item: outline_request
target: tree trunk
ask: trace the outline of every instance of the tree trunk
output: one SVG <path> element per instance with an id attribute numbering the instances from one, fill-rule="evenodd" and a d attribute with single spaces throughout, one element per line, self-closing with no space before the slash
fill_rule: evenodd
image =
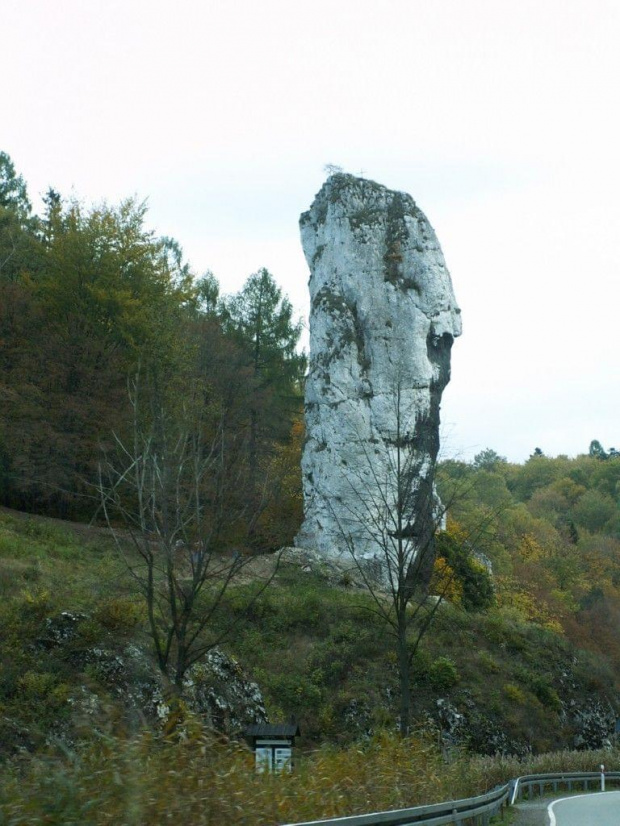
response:
<path id="1" fill-rule="evenodd" d="M 408 736 L 410 727 L 411 705 L 410 670 L 409 659 L 407 647 L 406 630 L 399 631 L 398 640 L 398 658 L 400 693 L 400 733 L 402 737 Z"/>

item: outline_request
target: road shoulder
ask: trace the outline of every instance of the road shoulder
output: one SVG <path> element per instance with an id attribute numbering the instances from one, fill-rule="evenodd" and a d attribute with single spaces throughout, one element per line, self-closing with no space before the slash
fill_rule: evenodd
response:
<path id="1" fill-rule="evenodd" d="M 556 797 L 545 797 L 536 799 L 532 801 L 524 801 L 514 805 L 510 808 L 511 820 L 508 821 L 511 826 L 548 826 L 549 822 L 547 811 L 549 805 Z"/>

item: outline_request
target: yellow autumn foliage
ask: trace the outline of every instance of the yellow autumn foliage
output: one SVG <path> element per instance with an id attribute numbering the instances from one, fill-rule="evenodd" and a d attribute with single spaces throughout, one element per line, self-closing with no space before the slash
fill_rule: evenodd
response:
<path id="1" fill-rule="evenodd" d="M 458 581 L 452 568 L 442 557 L 437 557 L 434 563 L 432 575 L 429 589 L 431 594 L 441 596 L 448 601 L 456 605 L 460 605 L 463 591 L 462 584 Z"/>

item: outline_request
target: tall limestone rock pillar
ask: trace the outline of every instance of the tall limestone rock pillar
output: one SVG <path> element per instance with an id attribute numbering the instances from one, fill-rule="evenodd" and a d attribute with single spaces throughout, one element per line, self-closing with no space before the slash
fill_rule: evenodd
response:
<path id="1" fill-rule="evenodd" d="M 310 268 L 310 361 L 305 400 L 307 438 L 302 463 L 306 517 L 295 543 L 333 557 L 352 550 L 361 557 L 382 556 L 376 522 L 393 535 L 389 525 L 398 496 L 409 496 L 417 512 L 409 514 L 402 530 L 413 534 L 427 530 L 434 503 L 433 486 L 433 472 L 439 446 L 439 412 L 441 395 L 450 375 L 450 351 L 454 338 L 461 334 L 461 320 L 442 252 L 432 227 L 409 195 L 388 189 L 372 181 L 341 173 L 330 176 L 300 221 L 303 249 Z M 408 479 L 396 469 L 406 460 L 415 471 Z M 402 491 L 404 478 L 410 490 Z"/>

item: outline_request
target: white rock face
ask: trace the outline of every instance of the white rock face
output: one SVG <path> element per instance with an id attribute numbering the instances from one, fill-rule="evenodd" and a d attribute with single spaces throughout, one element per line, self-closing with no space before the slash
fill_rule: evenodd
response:
<path id="1" fill-rule="evenodd" d="M 329 178 L 300 222 L 303 249 L 311 271 L 310 362 L 305 401 L 307 438 L 302 463 L 306 517 L 295 543 L 333 557 L 349 551 L 352 540 L 358 555 L 372 558 L 381 552 L 362 522 L 373 490 L 385 490 L 387 498 L 395 495 L 390 479 L 396 459 L 396 443 L 412 445 L 420 480 L 430 482 L 439 445 L 439 409 L 441 394 L 449 378 L 451 342 L 461 333 L 461 320 L 442 252 L 432 227 L 409 195 L 392 191 L 372 181 L 338 173 Z"/>

